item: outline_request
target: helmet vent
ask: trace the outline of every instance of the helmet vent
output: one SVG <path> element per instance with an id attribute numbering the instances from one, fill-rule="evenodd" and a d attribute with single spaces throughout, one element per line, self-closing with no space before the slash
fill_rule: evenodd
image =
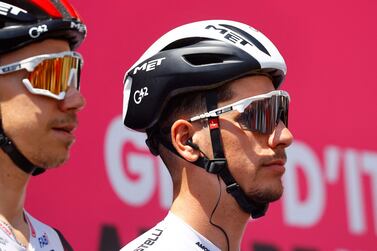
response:
<path id="1" fill-rule="evenodd" d="M 219 54 L 201 53 L 203 54 L 195 54 L 185 55 L 183 56 L 186 61 L 191 64 L 197 66 L 203 65 L 214 64 L 223 63 L 228 57 L 229 59 L 229 55 Z"/>
<path id="2" fill-rule="evenodd" d="M 177 49 L 193 45 L 202 41 L 206 40 L 210 40 L 212 39 L 197 37 L 192 37 L 188 38 L 180 39 L 176 41 L 171 43 L 162 49 L 161 51 L 164 51 L 173 49 Z"/>

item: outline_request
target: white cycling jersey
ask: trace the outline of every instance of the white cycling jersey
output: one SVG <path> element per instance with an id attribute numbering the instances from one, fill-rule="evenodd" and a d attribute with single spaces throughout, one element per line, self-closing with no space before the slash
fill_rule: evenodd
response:
<path id="1" fill-rule="evenodd" d="M 196 251 L 222 251 L 207 239 L 171 212 L 164 219 L 154 227 L 131 242 L 121 249 L 121 251 L 155 251 L 159 250 L 164 251 Z"/>
<path id="2" fill-rule="evenodd" d="M 24 216 L 29 226 L 30 234 L 29 244 L 28 247 L 25 247 L 18 242 L 14 235 L 12 230 L 9 225 L 5 223 L 0 221 L 0 251 L 71 251 L 72 249 L 60 232 L 41 222 L 37 220 L 25 211 L 24 212 Z"/>

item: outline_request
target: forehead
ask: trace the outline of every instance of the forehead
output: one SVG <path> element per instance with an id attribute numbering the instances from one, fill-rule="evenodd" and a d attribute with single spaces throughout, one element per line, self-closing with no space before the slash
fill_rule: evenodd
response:
<path id="1" fill-rule="evenodd" d="M 19 61 L 24 59 L 38 55 L 45 54 L 57 53 L 65 51 L 69 51 L 70 49 L 68 42 L 67 42 L 63 40 L 52 39 L 48 39 L 40 42 L 34 43 L 12 52 L 2 55 L 1 56 L 1 65 L 4 65 Z"/>
<path id="2" fill-rule="evenodd" d="M 260 75 L 253 76 L 248 76 L 235 80 L 228 85 L 232 92 L 232 99 L 224 103 L 223 105 L 229 104 L 245 98 L 262 94 L 270 92 L 275 90 L 271 79 L 266 76 Z"/>

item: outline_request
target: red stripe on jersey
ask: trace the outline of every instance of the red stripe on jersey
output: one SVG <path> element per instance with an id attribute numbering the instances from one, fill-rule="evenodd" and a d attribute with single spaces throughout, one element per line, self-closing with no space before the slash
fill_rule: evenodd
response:
<path id="1" fill-rule="evenodd" d="M 61 14 L 52 3 L 48 0 L 31 0 L 31 2 L 35 3 L 37 5 L 51 16 L 54 17 L 61 18 L 62 16 Z"/>
<path id="2" fill-rule="evenodd" d="M 34 237 L 35 239 L 36 235 L 36 232 L 34 228 L 26 214 L 25 212 L 24 215 L 24 216 L 27 222 L 31 232 L 33 238 Z"/>
<path id="3" fill-rule="evenodd" d="M 61 3 L 64 5 L 66 9 L 73 18 L 81 19 L 80 18 L 78 14 L 72 6 L 67 0 L 61 0 Z"/>

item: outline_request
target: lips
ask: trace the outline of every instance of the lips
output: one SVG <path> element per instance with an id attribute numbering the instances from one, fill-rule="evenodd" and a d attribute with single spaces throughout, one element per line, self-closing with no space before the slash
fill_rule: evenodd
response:
<path id="1" fill-rule="evenodd" d="M 263 168 L 260 170 L 265 170 L 279 175 L 279 176 L 284 174 L 285 172 L 285 168 L 286 158 L 276 158 L 278 159 L 272 158 L 274 159 L 270 159 L 267 161 L 261 166 Z"/>
<path id="2" fill-rule="evenodd" d="M 286 159 L 277 159 L 266 163 L 266 164 L 263 165 L 265 166 L 273 166 L 275 165 L 284 166 L 286 162 Z"/>
<path id="3" fill-rule="evenodd" d="M 73 132 L 76 128 L 76 124 L 64 124 L 66 125 L 61 125 L 52 127 L 52 131 L 55 139 L 59 140 L 61 142 L 72 144 L 75 140 L 76 137 L 75 136 L 73 133 Z"/>
<path id="4" fill-rule="evenodd" d="M 75 124 L 64 124 L 66 125 L 61 125 L 53 127 L 53 128 L 51 129 L 60 131 L 64 132 L 72 134 L 75 129 L 76 129 L 77 125 Z"/>

